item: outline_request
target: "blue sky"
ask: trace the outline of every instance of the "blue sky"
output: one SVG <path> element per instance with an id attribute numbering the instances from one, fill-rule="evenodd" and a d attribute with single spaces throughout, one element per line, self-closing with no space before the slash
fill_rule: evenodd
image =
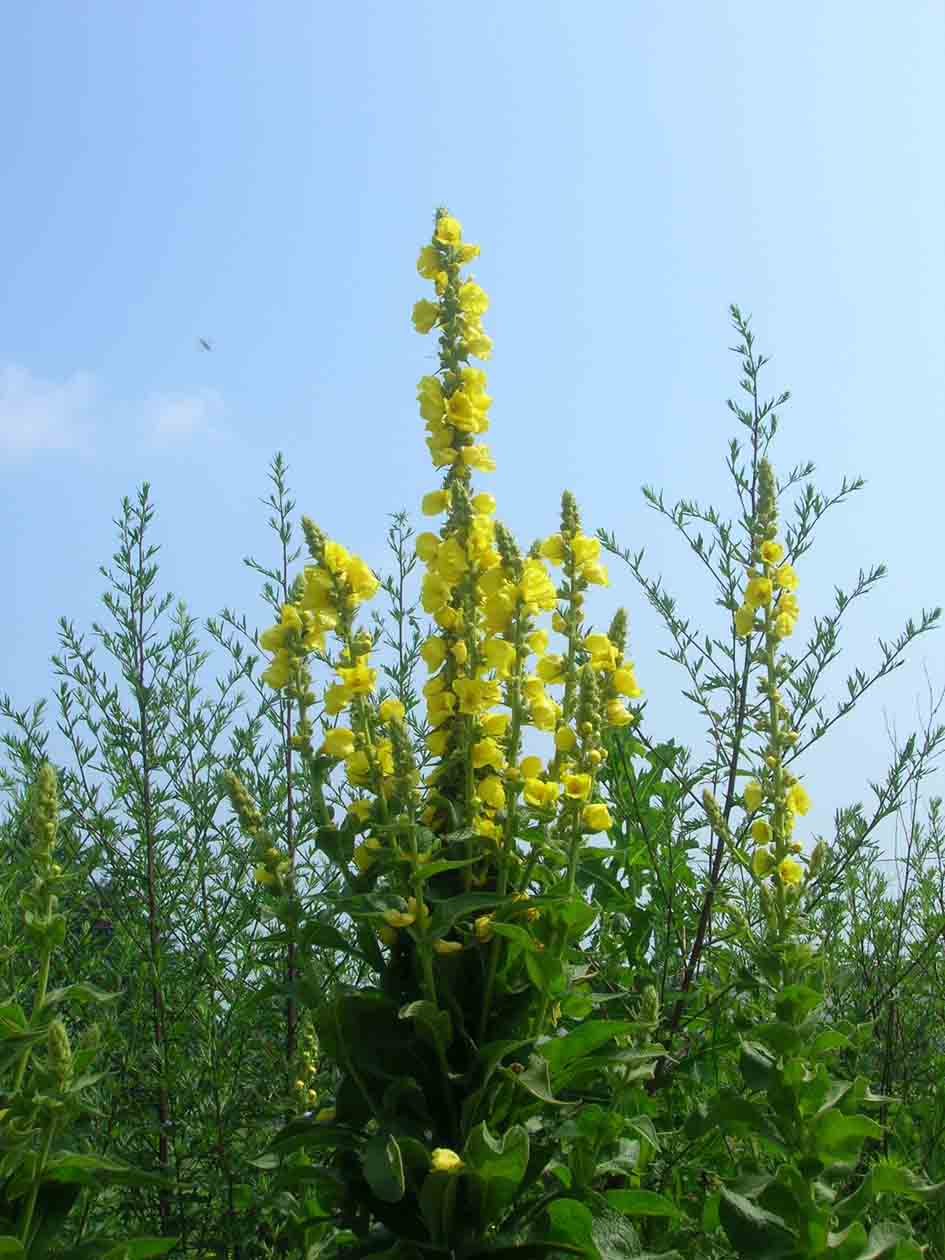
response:
<path id="1" fill-rule="evenodd" d="M 730 507 L 723 458 L 732 427 L 724 404 L 738 383 L 726 308 L 733 300 L 752 313 L 771 391 L 792 388 L 774 458 L 782 469 L 810 457 L 826 490 L 859 473 L 868 488 L 826 521 L 802 571 L 802 631 L 860 567 L 884 559 L 891 576 L 851 623 L 847 668 L 876 660 L 875 640 L 944 595 L 938 517 L 943 449 L 945 240 L 941 121 L 945 113 L 945 7 L 916 0 L 906 5 L 574 2 L 341 4 L 34 0 L 5 14 L 2 96 L 4 296 L 0 309 L 0 555 L 11 589 L 0 687 L 22 705 L 49 691 L 59 615 L 85 626 L 101 614 L 99 565 L 110 558 L 120 497 L 151 481 L 164 584 L 203 618 L 230 604 L 265 623 L 256 583 L 240 558 L 270 550 L 261 499 L 272 454 L 284 451 L 299 507 L 377 565 L 387 516 L 433 487 L 413 395 L 435 345 L 412 331 L 409 308 L 425 289 L 413 266 L 438 201 L 448 204 L 483 250 L 475 274 L 490 295 L 492 434 L 500 513 L 525 542 L 554 529 L 562 487 L 576 491 L 589 529 L 604 526 L 647 556 L 697 621 L 717 625 L 703 577 L 638 493 L 643 482 Z M 945 683 L 939 638 L 930 637 L 807 769 L 821 825 L 886 765 L 886 722 L 908 728 L 927 682 Z M 696 739 L 653 616 L 616 563 L 609 597 L 630 606 L 635 655 L 654 733 Z"/>

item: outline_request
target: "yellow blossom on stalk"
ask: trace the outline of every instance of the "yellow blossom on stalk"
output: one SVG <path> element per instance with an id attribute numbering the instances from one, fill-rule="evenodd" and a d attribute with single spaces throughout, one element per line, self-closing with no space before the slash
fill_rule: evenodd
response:
<path id="1" fill-rule="evenodd" d="M 584 807 L 582 814 L 582 822 L 585 829 L 591 832 L 600 832 L 608 830 L 614 824 L 606 804 L 600 803 L 593 803 Z"/>
<path id="2" fill-rule="evenodd" d="M 590 664 L 592 669 L 598 672 L 603 670 L 615 671 L 617 662 L 617 648 L 604 633 L 593 633 L 586 636 L 584 640 L 584 647 L 590 655 Z"/>
<path id="3" fill-rule="evenodd" d="M 440 539 L 434 534 L 430 532 L 423 532 L 415 539 L 415 553 L 423 563 L 429 563 L 434 560 L 440 545 Z"/>
<path id="4" fill-rule="evenodd" d="M 744 789 L 743 798 L 746 811 L 750 813 L 756 812 L 762 805 L 764 798 L 764 793 L 761 784 L 756 780 L 751 780 Z"/>
<path id="5" fill-rule="evenodd" d="M 505 808 L 505 788 L 502 780 L 494 775 L 489 775 L 480 781 L 476 786 L 476 793 L 480 800 L 495 809 Z"/>
<path id="6" fill-rule="evenodd" d="M 484 715 L 480 724 L 484 735 L 499 738 L 505 734 L 511 715 L 506 712 L 497 712 Z"/>
<path id="7" fill-rule="evenodd" d="M 747 604 L 743 604 L 737 610 L 735 616 L 735 632 L 738 637 L 744 638 L 751 634 L 754 628 L 755 618 L 755 609 Z"/>
<path id="8" fill-rule="evenodd" d="M 403 722 L 406 714 L 406 708 L 400 700 L 394 697 L 389 697 L 380 704 L 378 714 L 381 720 L 385 722 Z"/>
<path id="9" fill-rule="evenodd" d="M 745 590 L 745 603 L 753 609 L 765 606 L 770 603 L 772 596 L 772 581 L 764 576 L 755 576 L 750 578 Z"/>
<path id="10" fill-rule="evenodd" d="M 559 566 L 563 564 L 565 557 L 565 544 L 562 535 L 558 533 L 545 539 L 540 548 L 540 554 L 554 565 Z"/>
<path id="11" fill-rule="evenodd" d="M 775 585 L 781 589 L 787 591 L 792 592 L 797 589 L 798 583 L 798 577 L 796 572 L 790 564 L 783 564 L 775 571 L 774 578 Z"/>
<path id="12" fill-rule="evenodd" d="M 462 951 L 463 945 L 461 941 L 447 940 L 439 939 L 434 941 L 432 947 L 435 952 L 440 955 L 447 955 Z"/>
<path id="13" fill-rule="evenodd" d="M 384 912 L 383 917 L 385 921 L 390 927 L 399 929 L 410 926 L 415 922 L 416 914 L 408 912 L 403 912 L 399 910 L 390 909 Z"/>
<path id="14" fill-rule="evenodd" d="M 549 654 L 542 657 L 537 666 L 537 672 L 540 679 L 546 684 L 552 684 L 563 683 L 565 678 L 565 669 L 566 663 L 564 657 L 559 654 Z"/>
<path id="15" fill-rule="evenodd" d="M 480 471 L 495 471 L 496 465 L 487 445 L 483 444 L 476 444 L 462 447 L 460 453 L 461 460 L 467 467 L 476 469 Z"/>
<path id="16" fill-rule="evenodd" d="M 499 682 L 458 678 L 452 686 L 459 700 L 459 712 L 463 714 L 474 714 L 481 713 L 499 703 L 501 699 Z"/>
<path id="17" fill-rule="evenodd" d="M 438 490 L 427 493 L 423 496 L 421 508 L 424 515 L 434 516 L 442 513 L 447 509 L 449 502 L 449 497 L 446 491 L 442 490 Z"/>
<path id="18" fill-rule="evenodd" d="M 487 942 L 495 935 L 492 926 L 494 915 L 490 913 L 477 917 L 474 922 L 474 931 L 477 939 L 483 943 Z"/>
<path id="19" fill-rule="evenodd" d="M 439 319 L 439 307 L 433 302 L 424 299 L 415 303 L 412 313 L 412 319 L 417 332 L 423 334 L 429 333 Z"/>
<path id="20" fill-rule="evenodd" d="M 464 1166 L 463 1161 L 457 1153 L 448 1148 L 435 1148 L 431 1156 L 431 1170 L 435 1172 L 458 1173 Z"/>
<path id="21" fill-rule="evenodd" d="M 562 782 L 566 796 L 573 799 L 584 799 L 589 795 L 592 785 L 591 775 L 586 773 L 567 773 L 562 776 Z"/>
<path id="22" fill-rule="evenodd" d="M 625 726 L 633 721 L 633 715 L 620 700 L 614 699 L 607 702 L 606 707 L 606 720 L 609 725 L 617 727 Z"/>
<path id="23" fill-rule="evenodd" d="M 541 775 L 544 768 L 544 764 L 541 757 L 534 755 L 529 755 L 521 760 L 519 767 L 519 771 L 523 778 L 536 778 Z"/>
<path id="24" fill-rule="evenodd" d="M 560 705 L 544 695 L 532 700 L 528 708 L 529 720 L 538 730 L 550 732 L 554 730 L 561 712 Z"/>
<path id="25" fill-rule="evenodd" d="M 784 549 L 782 544 L 773 540 L 769 540 L 762 543 L 760 550 L 761 558 L 766 564 L 778 564 L 782 558 L 784 553 Z"/>
<path id="26" fill-rule="evenodd" d="M 633 668 L 626 663 L 614 671 L 611 681 L 614 688 L 618 694 L 631 698 L 637 698 L 642 695 L 642 691 L 638 684 Z"/>
<path id="27" fill-rule="evenodd" d="M 495 513 L 497 505 L 494 497 L 491 493 L 485 492 L 480 492 L 472 497 L 472 504 L 474 511 L 478 514 L 490 515 Z"/>
<path id="28" fill-rule="evenodd" d="M 359 798 L 350 803 L 348 807 L 348 813 L 352 815 L 361 822 L 365 822 L 370 815 L 372 810 L 372 802 L 366 798 Z"/>
<path id="29" fill-rule="evenodd" d="M 537 778 L 529 778 L 525 780 L 523 796 L 526 803 L 534 808 L 543 809 L 554 805 L 558 798 L 560 786 L 556 781 L 545 782 Z"/>
<path id="30" fill-rule="evenodd" d="M 487 737 L 473 744 L 471 752 L 473 768 L 480 769 L 490 765 L 497 770 L 504 770 L 506 763 L 504 753 L 493 737 Z"/>
<path id="31" fill-rule="evenodd" d="M 455 246 L 460 243 L 462 230 L 461 225 L 455 217 L 445 214 L 438 217 L 435 230 L 435 239 L 445 245 Z"/>
<path id="32" fill-rule="evenodd" d="M 332 758 L 343 759 L 349 757 L 355 750 L 354 736 L 351 730 L 343 727 L 336 727 L 327 733 L 323 743 L 321 751 Z"/>
<path id="33" fill-rule="evenodd" d="M 799 863 L 794 859 L 790 857 L 785 857 L 778 865 L 778 874 L 783 883 L 791 885 L 799 885 L 803 879 L 803 869 Z"/>
<path id="34" fill-rule="evenodd" d="M 758 878 L 762 879 L 774 869 L 775 859 L 770 850 L 764 847 L 758 847 L 754 853 L 752 861 L 752 868 L 754 873 Z"/>
<path id="35" fill-rule="evenodd" d="M 794 783 L 788 790 L 785 797 L 786 808 L 795 814 L 806 815 L 810 809 L 811 803 L 810 797 L 800 783 Z"/>
<path id="36" fill-rule="evenodd" d="M 594 560 L 585 563 L 578 568 L 581 575 L 588 583 L 593 584 L 607 586 L 609 585 L 609 576 L 605 565 L 598 561 Z"/>
<path id="37" fill-rule="evenodd" d="M 577 743 L 577 737 L 574 731 L 570 727 L 562 726 L 555 733 L 555 746 L 558 751 L 565 753 L 571 752 L 575 747 Z"/>
<path id="38" fill-rule="evenodd" d="M 595 537 L 589 537 L 578 533 L 571 541 L 571 548 L 576 564 L 581 565 L 598 560 L 600 552 L 600 541 Z"/>
<path id="39" fill-rule="evenodd" d="M 382 849 L 382 843 L 376 838 L 372 836 L 354 848 L 353 855 L 353 860 L 359 871 L 363 874 L 373 865 Z"/>
<path id="40" fill-rule="evenodd" d="M 477 316 L 483 315 L 488 308 L 489 302 L 487 294 L 474 281 L 467 281 L 459 286 L 458 295 L 460 306 L 465 313 Z"/>
<path id="41" fill-rule="evenodd" d="M 423 644 L 420 649 L 420 654 L 429 671 L 436 671 L 445 661 L 447 649 L 444 640 L 437 636 L 430 636 Z"/>
<path id="42" fill-rule="evenodd" d="M 530 651 L 539 657 L 544 655 L 547 651 L 549 639 L 548 629 L 540 628 L 529 633 L 526 637 L 526 643 Z"/>
<path id="43" fill-rule="evenodd" d="M 376 681 L 377 673 L 376 669 L 369 667 L 361 660 L 356 665 L 349 667 L 337 666 L 337 672 L 342 680 L 342 684 L 351 695 L 368 695 L 373 689 Z"/>
<path id="44" fill-rule="evenodd" d="M 433 281 L 441 268 L 441 260 L 438 252 L 433 244 L 422 246 L 417 263 L 417 270 L 421 277 Z"/>
<path id="45" fill-rule="evenodd" d="M 513 643 L 497 638 L 490 638 L 485 640 L 482 646 L 482 655 L 487 665 L 495 671 L 500 678 L 505 678 L 510 675 L 515 661 L 515 649 Z"/>
<path id="46" fill-rule="evenodd" d="M 755 842 L 762 845 L 766 845 L 770 843 L 772 836 L 772 830 L 769 822 L 765 819 L 758 819 L 753 822 L 751 829 L 751 835 Z"/>

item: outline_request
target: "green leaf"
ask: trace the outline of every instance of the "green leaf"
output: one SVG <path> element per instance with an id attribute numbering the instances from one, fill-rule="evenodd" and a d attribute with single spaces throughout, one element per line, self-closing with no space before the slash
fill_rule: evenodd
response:
<path id="1" fill-rule="evenodd" d="M 115 1001 L 119 995 L 117 992 L 111 992 L 100 989 L 91 984 L 83 982 L 77 982 L 48 992 L 40 1009 L 58 1005 L 65 1001 L 75 1000 L 81 1003 L 89 1002 L 104 1003 Z"/>
<path id="2" fill-rule="evenodd" d="M 786 986 L 778 995 L 775 1002 L 775 1006 L 779 1019 L 794 1024 L 800 1023 L 810 1012 L 822 1003 L 823 999 L 822 994 L 806 985 L 798 983 Z"/>
<path id="3" fill-rule="evenodd" d="M 313 919 L 303 924 L 300 933 L 300 940 L 303 945 L 336 950 L 358 958 L 364 957 L 360 950 L 353 945 L 350 939 L 334 926 L 317 919 Z"/>
<path id="4" fill-rule="evenodd" d="M 44 1171 L 44 1179 L 61 1184 L 75 1184 L 98 1187 L 105 1185 L 166 1186 L 171 1184 L 169 1177 L 161 1174 L 145 1172 L 116 1159 L 75 1152 L 60 1152 L 50 1158 Z"/>
<path id="5" fill-rule="evenodd" d="M 657 1192 L 641 1189 L 620 1189 L 607 1192 L 605 1196 L 608 1203 L 623 1214 L 629 1216 L 677 1218 L 682 1215 L 680 1209 L 670 1200 Z"/>
<path id="6" fill-rule="evenodd" d="M 18 1257 L 24 1257 L 24 1250 L 22 1242 L 17 1237 L 7 1236 L 0 1236 L 0 1257 L 3 1260 L 17 1260 Z"/>
<path id="7" fill-rule="evenodd" d="M 499 1140 L 491 1135 L 485 1122 L 481 1122 L 472 1131 L 467 1139 L 463 1154 L 472 1200 L 482 1229 L 499 1221 L 515 1198 L 526 1171 L 529 1159 L 529 1138 L 526 1129 L 520 1125 L 511 1126 Z"/>
<path id="8" fill-rule="evenodd" d="M 396 1139 L 390 1134 L 378 1133 L 370 1139 L 364 1152 L 363 1165 L 365 1178 L 375 1195 L 384 1202 L 391 1203 L 399 1202 L 405 1194 L 405 1182 L 402 1155 Z"/>
<path id="9" fill-rule="evenodd" d="M 539 1099 L 549 1104 L 560 1105 L 567 1105 L 554 1096 L 549 1078 L 549 1066 L 546 1060 L 539 1055 L 533 1054 L 529 1056 L 528 1066 L 522 1072 L 513 1072 L 510 1068 L 504 1069 L 504 1073 L 513 1081 Z"/>
<path id="10" fill-rule="evenodd" d="M 537 1048 L 547 1060 L 553 1077 L 570 1062 L 587 1055 L 619 1036 L 631 1035 L 639 1031 L 639 1025 L 634 1021 L 610 1020 L 588 1020 L 571 1030 L 563 1037 L 550 1038 Z"/>
<path id="11" fill-rule="evenodd" d="M 829 1165 L 838 1163 L 851 1164 L 858 1159 L 863 1142 L 868 1138 L 881 1139 L 884 1130 L 879 1124 L 865 1116 L 859 1115 L 846 1116 L 834 1109 L 821 1114 L 816 1118 L 813 1136 L 816 1152 L 824 1164 Z"/>
<path id="12" fill-rule="evenodd" d="M 445 1054 L 452 1040 L 452 1025 L 449 1013 L 438 1008 L 432 1001 L 418 1000 L 403 1006 L 398 1013 L 398 1018 L 402 1020 L 413 1020 L 422 1037 L 437 1049 L 441 1055 Z"/>
<path id="13" fill-rule="evenodd" d="M 767 1090 L 775 1080 L 776 1070 L 775 1062 L 764 1047 L 752 1042 L 742 1041 L 740 1048 L 739 1068 L 746 1085 L 752 1090 Z"/>
<path id="14" fill-rule="evenodd" d="M 740 1255 L 753 1258 L 758 1256 L 773 1257 L 788 1253 L 794 1248 L 794 1234 L 780 1217 L 759 1207 L 748 1199 L 722 1187 L 719 1205 L 719 1218 L 727 1236 Z"/>

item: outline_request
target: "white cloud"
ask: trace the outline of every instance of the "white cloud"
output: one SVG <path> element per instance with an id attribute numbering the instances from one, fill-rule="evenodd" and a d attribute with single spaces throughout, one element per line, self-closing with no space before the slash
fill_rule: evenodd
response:
<path id="1" fill-rule="evenodd" d="M 195 394 L 169 395 L 154 395 L 144 403 L 144 416 L 147 434 L 154 443 L 163 446 L 179 443 L 194 437 L 216 437 L 221 435 L 222 431 L 217 422 L 223 414 L 224 408 L 222 397 L 214 390 L 202 390 Z"/>
<path id="2" fill-rule="evenodd" d="M 0 447 L 8 454 L 29 454 L 35 451 L 75 449 L 87 440 L 91 426 L 88 414 L 95 392 L 94 380 L 89 373 L 77 372 L 62 383 L 47 381 L 34 376 L 26 369 L 14 364 L 0 365 Z"/>

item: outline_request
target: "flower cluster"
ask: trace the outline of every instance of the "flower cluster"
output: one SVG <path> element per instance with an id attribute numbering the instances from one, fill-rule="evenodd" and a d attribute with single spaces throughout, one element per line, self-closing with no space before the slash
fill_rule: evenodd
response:
<path id="1" fill-rule="evenodd" d="M 785 768 L 785 755 L 798 740 L 780 690 L 790 666 L 776 658 L 778 644 L 792 632 L 799 610 L 794 592 L 799 581 L 793 567 L 783 562 L 784 546 L 776 539 L 777 525 L 776 493 L 773 471 L 765 459 L 759 466 L 759 496 L 753 541 L 752 564 L 748 567 L 744 601 L 736 614 L 736 632 L 744 638 L 756 630 L 764 636 L 758 658 L 766 669 L 759 685 L 767 710 L 755 723 L 764 740 L 764 760 L 758 776 L 745 785 L 743 807 L 752 818 L 749 831 L 755 846 L 751 868 L 761 882 L 773 874 L 782 908 L 786 889 L 797 889 L 804 881 L 804 867 L 798 859 L 804 846 L 793 836 L 796 818 L 807 814 L 812 803 L 803 785 Z"/>

